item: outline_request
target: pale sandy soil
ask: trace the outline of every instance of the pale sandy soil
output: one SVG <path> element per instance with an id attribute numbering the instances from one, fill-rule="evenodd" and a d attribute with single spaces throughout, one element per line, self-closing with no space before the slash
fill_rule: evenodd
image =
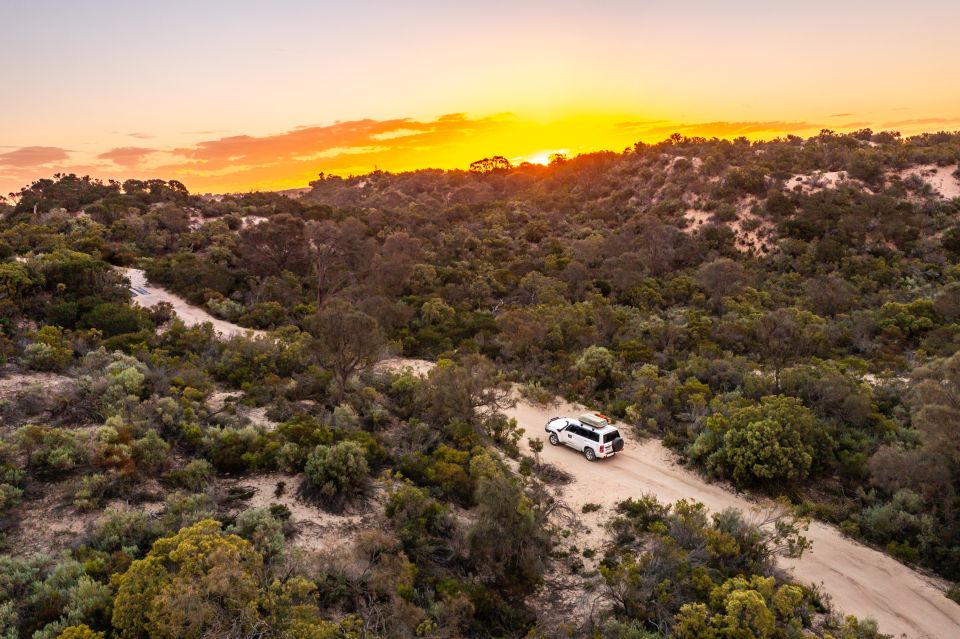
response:
<path id="1" fill-rule="evenodd" d="M 381 526 L 378 519 L 383 511 L 382 500 L 383 492 L 379 486 L 375 488 L 371 497 L 355 507 L 341 514 L 332 514 L 302 500 L 295 494 L 303 476 L 278 473 L 273 473 L 242 478 L 229 483 L 255 488 L 257 492 L 246 503 L 247 507 L 265 507 L 274 504 L 282 504 L 290 510 L 292 523 L 297 531 L 291 543 L 296 547 L 310 551 L 328 551 L 345 548 L 351 544 L 357 532 Z M 276 485 L 281 481 L 285 482 L 285 492 L 279 497 L 275 496 Z"/>
<path id="2" fill-rule="evenodd" d="M 792 190 L 799 186 L 802 192 L 807 194 L 816 193 L 828 189 L 836 188 L 842 182 L 847 180 L 845 172 L 830 171 L 832 172 L 817 172 L 810 174 L 796 174 L 790 177 L 785 183 L 788 190 Z"/>
<path id="3" fill-rule="evenodd" d="M 241 327 L 229 322 L 216 318 L 200 307 L 189 304 L 186 300 L 159 287 L 148 285 L 144 271 L 132 268 L 120 268 L 119 270 L 130 280 L 133 297 L 132 302 L 144 307 L 151 307 L 161 302 L 167 302 L 171 304 L 179 317 L 189 326 L 210 322 L 213 326 L 215 331 L 228 338 L 238 335 L 249 334 L 256 336 L 266 334 L 262 331 L 258 331 Z"/>
<path id="4" fill-rule="evenodd" d="M 737 218 L 728 224 L 724 223 L 732 230 L 735 236 L 735 247 L 742 252 L 759 252 L 765 247 L 769 252 L 773 247 L 771 240 L 773 236 L 774 226 L 771 222 L 757 217 L 751 211 L 757 198 L 749 197 L 741 200 L 736 204 Z M 688 235 L 700 230 L 703 225 L 709 223 L 713 216 L 711 212 L 701 210 L 691 207 L 684 212 L 683 217 L 687 222 L 687 226 L 681 230 Z M 748 230 L 745 223 L 758 219 L 759 223 L 755 228 Z"/>
<path id="5" fill-rule="evenodd" d="M 683 230 L 686 234 L 691 234 L 699 229 L 704 224 L 709 222 L 712 217 L 712 212 L 699 210 L 692 208 L 686 210 L 683 216 L 688 222 L 688 224 Z"/>
<path id="6" fill-rule="evenodd" d="M 41 388 L 50 393 L 56 393 L 66 387 L 75 384 L 73 379 L 59 374 L 42 372 L 16 373 L 5 375 L 0 370 L 0 400 L 14 398 L 33 388 Z"/>
<path id="7" fill-rule="evenodd" d="M 261 223 L 266 222 L 268 218 L 260 216 L 245 216 L 241 218 L 242 228 L 246 228 L 250 226 L 255 226 Z"/>
<path id="8" fill-rule="evenodd" d="M 426 360 L 397 358 L 380 361 L 373 369 L 392 372 L 410 371 L 417 375 L 424 376 L 434 367 L 434 363 Z"/>
<path id="9" fill-rule="evenodd" d="M 960 198 L 960 182 L 953 174 L 958 170 L 958 165 L 953 165 L 942 167 L 932 164 L 928 165 L 922 165 L 902 171 L 898 174 L 902 180 L 912 176 L 917 176 L 927 183 L 942 197 L 946 199 Z"/>
<path id="10" fill-rule="evenodd" d="M 893 383 L 898 383 L 905 384 L 909 382 L 909 378 L 902 376 L 895 376 L 887 374 L 883 375 L 876 375 L 872 373 L 866 373 L 862 375 L 862 380 L 871 386 L 880 386 Z"/>
<path id="11" fill-rule="evenodd" d="M 25 499 L 16 509 L 16 522 L 14 527 L 7 531 L 9 551 L 14 555 L 25 556 L 37 553 L 51 554 L 57 548 L 69 547 L 101 513 L 78 512 L 70 504 L 70 498 L 76 486 L 75 480 L 43 484 L 40 499 Z"/>
<path id="12" fill-rule="evenodd" d="M 736 247 L 743 252 L 753 251 L 758 252 L 765 248 L 768 252 L 774 248 L 770 241 L 774 230 L 774 224 L 757 216 L 752 211 L 757 199 L 751 196 L 739 201 L 736 206 L 737 218 L 729 224 L 736 237 Z M 747 230 L 747 222 L 757 222 L 756 228 Z"/>
<path id="13" fill-rule="evenodd" d="M 877 619 L 883 632 L 914 639 L 960 637 L 960 606 L 945 597 L 943 591 L 946 584 L 915 571 L 882 553 L 843 536 L 835 527 L 813 521 L 806 534 L 813 546 L 801 559 L 780 562 L 802 583 L 823 585 L 838 610 L 864 618 Z M 721 486 L 708 483 L 676 462 L 673 455 L 657 440 L 631 441 L 628 429 L 621 431 L 627 441 L 625 450 L 614 458 L 590 463 L 580 454 L 566 447 L 553 447 L 546 442 L 544 425 L 550 417 L 560 414 L 580 414 L 585 408 L 561 402 L 558 408 L 543 408 L 521 400 L 515 408 L 507 411 L 526 431 L 522 441 L 525 447 L 527 437 L 536 437 L 545 441 L 541 459 L 572 474 L 575 480 L 562 488 L 563 498 L 582 522 L 598 536 L 602 535 L 599 522 L 608 517 L 617 502 L 648 493 L 669 504 L 683 498 L 700 501 L 713 511 L 735 508 L 748 512 L 757 512 L 758 504 Z M 394 360 L 386 366 L 395 370 L 407 364 L 419 371 L 428 369 L 429 363 Z M 581 515 L 581 507 L 588 503 L 599 503 L 604 510 L 591 515 Z"/>

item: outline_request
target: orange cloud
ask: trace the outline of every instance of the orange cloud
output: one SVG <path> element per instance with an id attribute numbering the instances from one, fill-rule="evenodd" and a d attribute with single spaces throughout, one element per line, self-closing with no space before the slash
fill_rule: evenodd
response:
<path id="1" fill-rule="evenodd" d="M 140 147 L 119 147 L 97 155 L 97 159 L 109 160 L 118 165 L 127 168 L 136 166 L 142 163 L 146 157 L 156 152 L 155 149 Z"/>
<path id="2" fill-rule="evenodd" d="M 506 113 L 480 118 L 456 112 L 432 119 L 398 118 L 382 120 L 364 119 L 297 127 L 270 136 L 237 135 L 201 138 L 198 142 L 169 149 L 124 146 L 86 155 L 57 147 L 35 146 L 23 147 L 0 154 L 0 190 L 14 190 L 34 180 L 58 172 L 75 172 L 105 179 L 149 178 L 178 179 L 194 192 L 229 192 L 278 189 L 304 186 L 321 172 L 342 175 L 363 173 L 377 168 L 391 172 L 424 168 L 466 168 L 473 160 L 494 155 L 516 158 L 542 157 L 552 149 L 565 148 L 570 155 L 604 149 L 621 150 L 637 141 L 658 142 L 675 132 L 688 136 L 770 138 L 787 134 L 814 135 L 825 127 L 841 131 L 871 126 L 878 128 L 895 127 L 907 134 L 932 126 L 944 126 L 960 118 L 929 118 L 877 124 L 866 121 L 832 125 L 800 120 L 677 122 L 665 119 L 630 119 L 611 115 L 582 115 L 541 123 Z"/>
<path id="3" fill-rule="evenodd" d="M 192 168 L 199 170 L 215 170 L 232 166 L 269 165 L 337 150 L 343 150 L 331 156 L 351 155 L 353 149 L 374 149 L 379 152 L 388 152 L 396 149 L 443 143 L 458 135 L 473 133 L 496 125 L 496 118 L 470 120 L 461 114 L 443 116 L 431 122 L 422 122 L 407 118 L 381 121 L 369 119 L 341 122 L 326 126 L 299 127 L 287 132 L 271 136 L 255 137 L 246 135 L 226 137 L 217 140 L 203 141 L 192 147 L 174 149 L 173 153 L 187 158 Z"/>
<path id="4" fill-rule="evenodd" d="M 20 148 L 0 154 L 0 166 L 27 168 L 36 167 L 70 159 L 67 150 L 58 147 L 38 146 L 29 146 Z"/>

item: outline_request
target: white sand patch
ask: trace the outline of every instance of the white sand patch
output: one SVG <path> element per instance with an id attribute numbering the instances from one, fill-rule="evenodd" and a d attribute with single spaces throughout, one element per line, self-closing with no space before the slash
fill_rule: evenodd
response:
<path id="1" fill-rule="evenodd" d="M 757 215 L 752 212 L 757 199 L 751 196 L 739 200 L 736 207 L 737 214 L 735 219 L 729 225 L 736 238 L 735 242 L 736 248 L 742 252 L 764 253 L 771 252 L 775 246 L 773 239 L 775 228 L 773 223 Z"/>
<path id="2" fill-rule="evenodd" d="M 775 227 L 772 223 L 752 213 L 752 210 L 757 198 L 749 196 L 740 200 L 736 205 L 736 218 L 730 222 L 717 222 L 729 227 L 735 235 L 735 247 L 742 252 L 752 252 L 759 253 L 772 251 L 775 245 L 773 241 Z M 686 225 L 681 231 L 687 234 L 693 234 L 711 222 L 714 217 L 712 212 L 700 210 L 695 208 L 688 208 L 683 215 Z"/>
<path id="3" fill-rule="evenodd" d="M 88 526 L 102 515 L 102 511 L 80 512 L 71 506 L 72 495 L 78 484 L 76 478 L 54 483 L 47 483 L 42 486 L 42 497 L 38 499 L 25 499 L 16 510 L 17 523 L 6 532 L 6 538 L 10 551 L 15 555 L 26 555 L 36 553 L 44 553 L 56 555 L 59 550 L 71 545 L 85 532 Z"/>
<path id="4" fill-rule="evenodd" d="M 862 380 L 869 385 L 874 387 L 895 384 L 909 384 L 909 378 L 904 376 L 896 376 L 888 373 L 883 375 L 878 375 L 871 373 L 864 373 L 862 376 Z"/>
<path id="5" fill-rule="evenodd" d="M 246 503 L 247 507 L 267 507 L 273 504 L 282 504 L 291 512 L 291 521 L 297 532 L 291 543 L 296 547 L 312 551 L 331 551 L 349 546 L 357 532 L 381 526 L 384 492 L 378 484 L 369 498 L 340 514 L 332 514 L 299 498 L 296 493 L 302 477 L 281 473 L 272 473 L 241 478 L 231 482 L 231 485 L 255 488 L 256 492 Z M 275 493 L 277 485 L 281 481 L 285 483 L 284 492 L 278 497 Z"/>
<path id="6" fill-rule="evenodd" d="M 818 171 L 810 174 L 794 174 L 786 181 L 785 185 L 788 190 L 796 190 L 798 187 L 803 193 L 808 194 L 816 193 L 828 189 L 835 189 L 842 183 L 847 181 L 847 176 L 845 172 L 839 171 L 834 171 L 826 172 Z"/>
<path id="7" fill-rule="evenodd" d="M 257 428 L 265 432 L 270 432 L 276 429 L 279 424 L 274 421 L 269 419 L 266 415 L 268 408 L 265 406 L 262 407 L 252 408 L 244 410 L 238 410 L 238 413 L 250 420 L 251 424 Z"/>
<path id="8" fill-rule="evenodd" d="M 207 223 L 214 220 L 211 218 L 206 218 L 194 210 L 189 214 L 188 221 L 188 226 L 191 231 L 195 231 Z"/>
<path id="9" fill-rule="evenodd" d="M 41 372 L 15 373 L 4 376 L 0 370 L 0 400 L 15 398 L 30 390 L 39 389 L 50 395 L 61 393 L 64 388 L 74 384 L 74 380 L 69 377 L 53 373 Z"/>
<path id="10" fill-rule="evenodd" d="M 693 208 L 688 208 L 683 215 L 683 219 L 687 221 L 687 225 L 682 230 L 684 233 L 691 234 L 700 229 L 705 224 L 709 223 L 712 217 L 712 213 L 707 211 L 698 210 Z"/>
<path id="11" fill-rule="evenodd" d="M 268 221 L 268 217 L 258 216 L 245 216 L 241 218 L 242 228 L 246 228 L 251 226 L 255 226 Z"/>
<path id="12" fill-rule="evenodd" d="M 243 397 L 243 393 L 239 391 L 216 391 L 209 396 L 208 403 L 208 407 L 213 411 L 219 411 L 226 405 L 228 401 L 236 401 Z"/>
<path id="13" fill-rule="evenodd" d="M 435 365 L 435 363 L 427 360 L 404 358 L 392 358 L 381 361 L 373 368 L 376 370 L 394 373 L 405 372 L 410 372 L 419 376 L 425 376 Z"/>
<path id="14" fill-rule="evenodd" d="M 958 165 L 940 166 L 933 164 L 929 164 L 910 168 L 898 173 L 901 179 L 905 179 L 915 176 L 930 185 L 932 189 L 944 199 L 960 198 L 960 181 L 953 175 L 958 169 Z"/>

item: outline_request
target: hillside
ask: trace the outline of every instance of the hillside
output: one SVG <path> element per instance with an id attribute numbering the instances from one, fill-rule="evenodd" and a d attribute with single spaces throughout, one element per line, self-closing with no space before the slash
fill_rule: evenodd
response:
<path id="1" fill-rule="evenodd" d="M 174 180 L 102 182 L 69 174 L 35 182 L 0 205 L 0 564 L 0 636 L 35 637 L 275 636 L 280 637 L 798 637 L 861 638 L 917 629 L 923 616 L 940 631 L 958 619 L 960 568 L 960 133 L 910 137 L 865 131 L 757 143 L 672 137 L 662 143 L 514 167 L 487 160 L 468 170 L 321 177 L 296 199 L 269 193 L 198 197 Z M 536 450 L 542 426 L 522 411 L 560 396 L 617 419 L 632 449 L 595 466 L 568 450 Z M 916 600 L 837 592 L 831 608 L 829 583 L 813 588 L 818 542 L 868 560 L 918 583 Z M 675 460 L 686 467 L 691 494 L 644 495 Z M 439 362 L 426 376 L 376 365 L 394 356 Z M 781 502 L 764 527 L 736 508 Z M 618 472 L 633 478 L 620 490 L 584 486 L 591 476 L 617 482 Z M 670 449 L 670 463 L 644 465 L 652 444 Z M 597 491 L 596 507 L 572 494 Z"/>

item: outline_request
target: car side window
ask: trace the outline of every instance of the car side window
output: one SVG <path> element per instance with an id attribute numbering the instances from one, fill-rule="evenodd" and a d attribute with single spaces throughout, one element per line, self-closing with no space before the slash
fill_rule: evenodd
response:
<path id="1" fill-rule="evenodd" d="M 593 431 L 586 430 L 585 434 L 587 438 L 595 442 L 599 442 L 600 438 L 599 434 Z"/>

